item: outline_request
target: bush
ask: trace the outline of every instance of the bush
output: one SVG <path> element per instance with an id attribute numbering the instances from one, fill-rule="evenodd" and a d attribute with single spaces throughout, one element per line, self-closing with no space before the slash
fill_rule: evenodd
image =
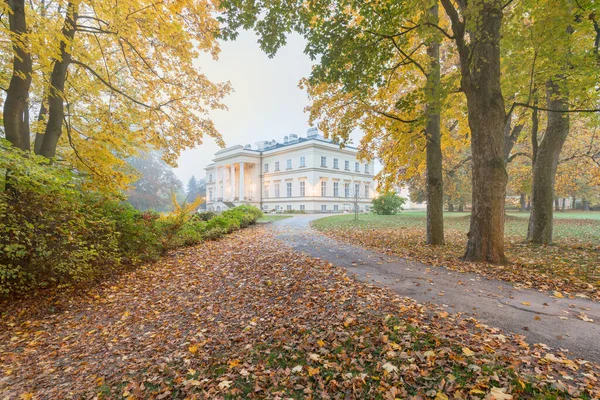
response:
<path id="1" fill-rule="evenodd" d="M 377 197 L 372 200 L 372 212 L 373 212 L 379 215 L 392 215 L 397 213 L 401 211 L 406 199 L 398 196 L 397 194 L 392 192 L 388 192 Z"/>
<path id="2" fill-rule="evenodd" d="M 164 226 L 159 222 L 160 216 L 158 213 L 151 211 L 140 212 L 132 206 L 130 204 L 114 200 L 107 200 L 102 203 L 102 209 L 106 216 L 115 222 L 115 229 L 118 234 L 118 243 L 120 251 L 126 261 L 131 262 L 156 260 L 164 251 L 164 247 L 162 241 Z"/>
<path id="3" fill-rule="evenodd" d="M 7 147 L 0 143 L 1 149 L 0 167 L 4 190 L 0 194 L 0 294 L 23 293 L 33 289 L 53 286 L 69 282 L 77 282 L 97 277 L 115 270 L 121 263 L 121 252 L 119 248 L 119 235 L 115 228 L 115 221 L 107 216 L 97 204 L 97 197 L 76 189 L 78 181 L 76 176 L 54 165 L 47 164 L 46 160 Z"/>
<path id="4" fill-rule="evenodd" d="M 193 215 L 192 218 L 194 220 L 204 221 L 206 222 L 218 215 L 216 212 L 210 211 L 206 211 L 202 212 L 199 212 Z"/>
<path id="5" fill-rule="evenodd" d="M 219 238 L 226 234 L 255 223 L 262 214 L 257 208 L 249 206 L 236 207 L 217 216 L 213 213 L 192 214 L 196 204 L 175 205 L 175 212 L 166 216 L 150 211 L 140 212 L 123 201 L 82 190 L 83 179 L 69 170 L 56 164 L 49 164 L 47 160 L 15 149 L 0 140 L 0 207 L 0 296 L 29 293 L 37 289 L 78 282 L 106 276 L 119 270 L 124 266 L 157 259 L 169 249 Z"/>

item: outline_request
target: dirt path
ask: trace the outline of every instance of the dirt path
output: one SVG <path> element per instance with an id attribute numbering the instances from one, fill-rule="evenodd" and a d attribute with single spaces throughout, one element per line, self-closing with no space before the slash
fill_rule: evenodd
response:
<path id="1" fill-rule="evenodd" d="M 287 245 L 308 255 L 320 258 L 346 269 L 360 280 L 391 289 L 400 295 L 412 298 L 420 302 L 446 306 L 449 312 L 458 312 L 475 317 L 488 325 L 526 336 L 529 343 L 544 343 L 556 349 L 567 349 L 573 356 L 600 363 L 600 303 L 579 299 L 555 298 L 546 293 L 528 289 L 516 289 L 506 282 L 490 279 L 473 274 L 455 272 L 442 267 L 433 267 L 353 246 L 328 237 L 311 228 L 310 222 L 325 215 L 302 215 L 274 222 L 271 227 L 277 238 Z M 593 322 L 585 321 L 577 317 L 583 313 Z"/>

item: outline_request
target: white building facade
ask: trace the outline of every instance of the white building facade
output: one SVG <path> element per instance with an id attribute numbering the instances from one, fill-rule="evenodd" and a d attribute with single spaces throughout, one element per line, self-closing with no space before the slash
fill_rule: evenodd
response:
<path id="1" fill-rule="evenodd" d="M 368 211 L 372 199 L 375 195 L 374 164 L 361 162 L 357 158 L 357 149 L 349 147 L 340 150 L 339 145 L 323 138 L 315 129 L 310 129 L 306 138 L 291 135 L 284 137 L 283 144 L 275 141 L 257 143 L 256 149 L 249 146 L 235 146 L 218 151 L 215 155 L 214 162 L 206 167 L 207 193 L 207 211 L 221 211 L 242 204 L 254 205 L 266 212 L 282 212 L 291 211 L 311 213 L 329 213 L 353 211 L 356 203 L 360 211 Z"/>

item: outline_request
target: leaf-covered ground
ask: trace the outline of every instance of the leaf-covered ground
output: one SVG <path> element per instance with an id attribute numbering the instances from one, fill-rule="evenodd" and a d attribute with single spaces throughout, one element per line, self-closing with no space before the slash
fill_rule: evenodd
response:
<path id="1" fill-rule="evenodd" d="M 600 367 L 582 360 L 571 360 L 540 345 L 530 346 L 520 338 L 443 310 L 421 305 L 385 290 L 360 283 L 347 276 L 343 269 L 289 250 L 270 236 L 265 226 L 241 231 L 219 241 L 176 251 L 158 262 L 75 295 L 55 293 L 42 299 L 3 304 L 0 327 L 0 398 L 208 398 L 321 398 L 357 399 L 374 398 L 455 399 L 568 398 L 598 398 L 600 394 Z"/>
<path id="2" fill-rule="evenodd" d="M 527 226 L 527 218 L 513 215 L 507 216 L 505 235 L 506 254 L 511 263 L 504 266 L 491 265 L 484 263 L 461 262 L 459 258 L 463 255 L 466 244 L 469 220 L 469 216 L 464 214 L 445 218 L 445 232 L 446 244 L 442 246 L 429 246 L 424 243 L 425 231 L 425 217 L 423 213 L 406 213 L 392 216 L 362 215 L 357 223 L 350 214 L 313 221 L 313 226 L 334 238 L 390 254 L 436 266 L 443 266 L 457 271 L 478 273 L 486 276 L 511 282 L 520 287 L 530 287 L 553 292 L 557 296 L 575 296 L 600 300 L 600 219 L 579 219 L 561 218 L 555 220 L 555 243 L 551 246 L 536 246 L 524 242 Z"/>

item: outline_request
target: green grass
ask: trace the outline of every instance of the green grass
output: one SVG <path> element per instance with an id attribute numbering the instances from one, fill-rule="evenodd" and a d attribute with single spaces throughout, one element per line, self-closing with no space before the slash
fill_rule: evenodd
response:
<path id="1" fill-rule="evenodd" d="M 264 216 L 256 221 L 259 223 L 266 223 L 280 220 L 284 219 L 289 218 L 292 216 L 290 215 L 262 215 Z"/>
<path id="2" fill-rule="evenodd" d="M 354 214 L 338 215 L 317 220 L 313 222 L 313 226 L 320 230 L 343 229 L 369 229 L 392 228 L 424 228 L 426 223 L 426 216 L 425 211 L 406 211 L 399 214 L 386 216 L 371 214 L 359 214 L 359 221 L 354 221 Z M 600 241 L 600 212 L 555 212 L 554 237 L 555 241 L 559 242 L 563 240 L 573 242 L 592 243 Z M 514 237 L 526 237 L 529 213 L 515 212 L 509 212 L 505 227 L 505 235 Z M 447 212 L 444 217 L 446 230 L 455 230 L 467 233 L 469 229 L 469 212 Z"/>

